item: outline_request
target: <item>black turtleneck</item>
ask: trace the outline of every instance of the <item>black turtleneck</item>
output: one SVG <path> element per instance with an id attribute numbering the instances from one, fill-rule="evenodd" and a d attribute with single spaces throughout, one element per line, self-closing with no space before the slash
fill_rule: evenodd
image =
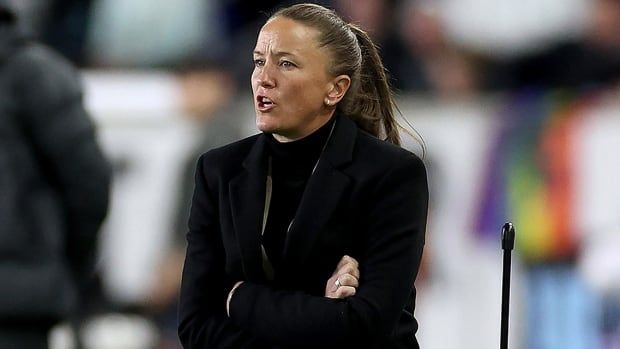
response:
<path id="1" fill-rule="evenodd" d="M 263 236 L 263 246 L 272 265 L 277 273 L 282 256 L 288 228 L 294 217 L 302 197 L 305 187 L 320 156 L 331 131 L 335 118 L 334 116 L 326 124 L 311 134 L 301 139 L 290 142 L 278 142 L 271 134 L 267 134 L 268 145 L 267 150 L 272 162 L 272 195 L 267 222 Z"/>

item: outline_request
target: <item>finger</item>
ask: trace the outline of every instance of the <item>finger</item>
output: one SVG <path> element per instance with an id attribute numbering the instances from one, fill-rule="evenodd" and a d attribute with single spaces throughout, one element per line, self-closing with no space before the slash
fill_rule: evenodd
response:
<path id="1" fill-rule="evenodd" d="M 345 265 L 346 264 L 353 264 L 354 267 L 356 267 L 359 265 L 358 261 L 354 258 L 350 256 L 346 255 L 344 255 L 339 262 L 337 266 L 337 269 Z"/>
<path id="2" fill-rule="evenodd" d="M 351 264 L 348 264 L 336 271 L 337 276 L 338 275 L 349 274 L 359 279 L 360 275 L 360 273 L 359 269 Z"/>
<path id="3" fill-rule="evenodd" d="M 338 277 L 341 287 L 344 286 L 357 287 L 359 286 L 359 282 L 358 278 L 350 274 L 343 274 Z"/>
<path id="4" fill-rule="evenodd" d="M 350 262 L 350 257 L 346 255 L 345 255 L 341 257 L 339 262 L 338 260 L 338 265 L 336 265 L 336 269 L 339 269 L 346 264 Z"/>
<path id="5" fill-rule="evenodd" d="M 352 296 L 356 294 L 356 289 L 355 287 L 347 286 L 341 286 L 336 290 L 335 294 L 336 298 L 342 299 L 345 298 Z"/>

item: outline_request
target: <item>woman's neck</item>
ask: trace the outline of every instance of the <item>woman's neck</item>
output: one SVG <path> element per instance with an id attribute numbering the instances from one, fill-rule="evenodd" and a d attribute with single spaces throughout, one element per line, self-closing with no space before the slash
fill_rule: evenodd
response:
<path id="1" fill-rule="evenodd" d="M 334 112 L 332 110 L 330 113 L 323 115 L 317 116 L 313 123 L 300 133 L 294 134 L 288 134 L 286 135 L 282 134 L 272 133 L 272 135 L 277 141 L 281 143 L 285 143 L 297 141 L 302 139 L 314 133 L 319 129 L 328 123 L 332 120 L 334 116 Z"/>
<path id="2" fill-rule="evenodd" d="M 335 120 L 335 116 L 332 119 L 310 134 L 303 138 L 288 142 L 280 142 L 273 134 L 269 135 L 268 140 L 269 150 L 275 161 L 283 161 L 293 163 L 303 162 L 308 161 L 314 164 L 318 158 L 328 139 Z"/>

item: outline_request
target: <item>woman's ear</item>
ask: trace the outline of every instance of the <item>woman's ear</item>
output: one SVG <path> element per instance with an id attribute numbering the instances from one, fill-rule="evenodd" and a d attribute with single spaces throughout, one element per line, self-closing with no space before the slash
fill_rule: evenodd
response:
<path id="1" fill-rule="evenodd" d="M 324 102 L 327 106 L 335 106 L 344 96 L 349 88 L 351 84 L 351 78 L 347 75 L 339 75 L 332 80 L 329 85 L 327 95 Z"/>

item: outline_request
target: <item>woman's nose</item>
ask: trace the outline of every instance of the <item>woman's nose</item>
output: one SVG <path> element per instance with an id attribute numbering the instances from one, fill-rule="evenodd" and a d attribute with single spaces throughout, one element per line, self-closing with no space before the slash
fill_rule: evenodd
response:
<path id="1" fill-rule="evenodd" d="M 273 75 L 269 66 L 265 64 L 259 72 L 257 76 L 257 81 L 260 86 L 265 87 L 275 87 L 276 83 Z"/>

